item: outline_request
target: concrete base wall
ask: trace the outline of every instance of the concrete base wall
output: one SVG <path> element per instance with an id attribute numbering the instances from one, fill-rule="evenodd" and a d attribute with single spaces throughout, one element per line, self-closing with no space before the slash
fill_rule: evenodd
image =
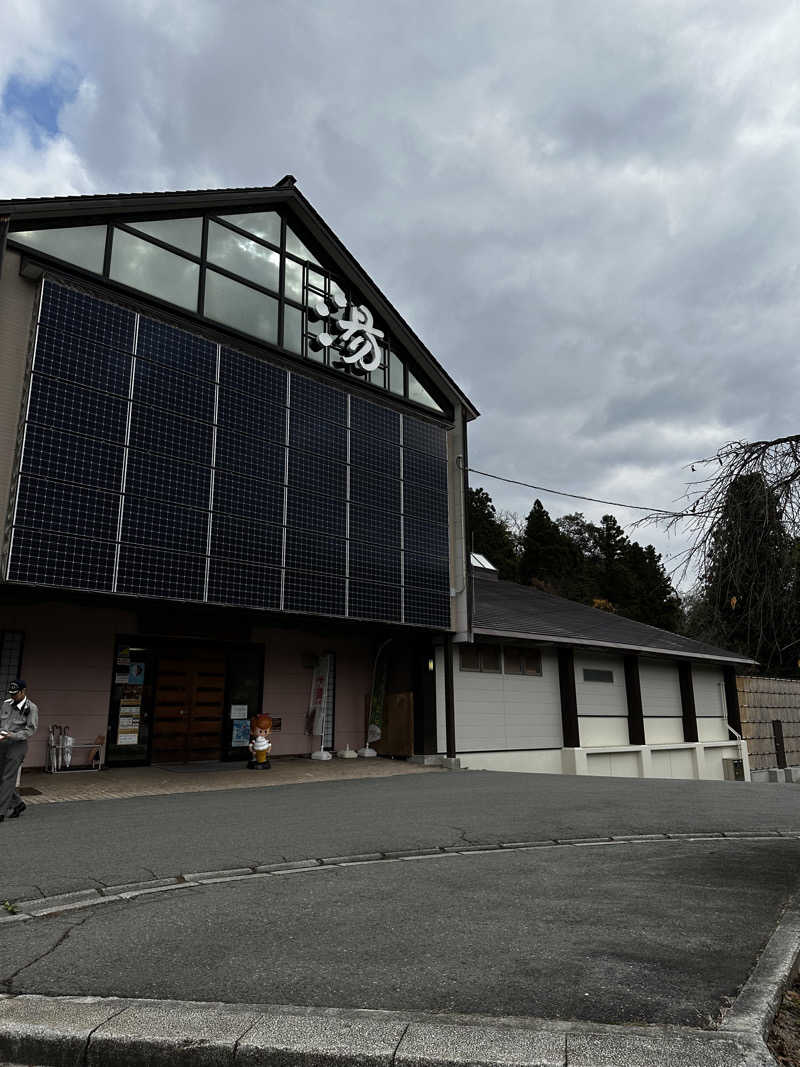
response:
<path id="1" fill-rule="evenodd" d="M 720 780 L 724 778 L 724 758 L 743 759 L 746 781 L 750 776 L 746 745 L 742 753 L 737 742 L 680 743 L 679 744 L 562 749 L 549 751 L 460 753 L 458 757 L 464 769 L 607 776 L 618 777 Z"/>

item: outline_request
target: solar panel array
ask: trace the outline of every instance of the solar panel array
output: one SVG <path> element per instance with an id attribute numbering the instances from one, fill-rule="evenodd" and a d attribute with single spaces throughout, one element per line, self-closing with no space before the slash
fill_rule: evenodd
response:
<path id="1" fill-rule="evenodd" d="M 441 627 L 449 626 L 446 430 L 65 286 L 44 281 L 18 477 L 7 578 L 22 583 Z"/>

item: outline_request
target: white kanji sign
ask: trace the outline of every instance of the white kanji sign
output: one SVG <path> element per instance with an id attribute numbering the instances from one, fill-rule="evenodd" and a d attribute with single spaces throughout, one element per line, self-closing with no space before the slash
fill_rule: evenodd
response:
<path id="1" fill-rule="evenodd" d="M 327 331 L 318 335 L 318 342 L 324 347 L 339 347 L 337 341 L 345 346 L 341 351 L 341 357 L 344 362 L 350 364 L 358 364 L 365 373 L 376 369 L 381 365 L 381 352 L 377 341 L 384 336 L 383 332 L 375 327 L 372 313 L 364 306 L 349 305 L 348 316 L 334 321 L 336 328 L 342 333 L 339 339 Z M 328 318 L 333 311 L 325 301 L 320 300 L 313 307 L 320 318 Z M 334 301 L 342 311 L 343 302 L 340 297 Z"/>

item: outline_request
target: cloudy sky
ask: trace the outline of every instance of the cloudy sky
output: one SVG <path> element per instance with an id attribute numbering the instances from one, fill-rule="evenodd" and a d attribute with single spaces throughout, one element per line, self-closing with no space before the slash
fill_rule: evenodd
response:
<path id="1" fill-rule="evenodd" d="M 525 481 L 652 507 L 673 507 L 683 493 L 689 462 L 731 439 L 794 433 L 798 420 L 797 329 L 800 291 L 800 4 L 788 0 L 219 0 L 6 0 L 0 54 L 0 198 L 271 184 L 288 172 L 482 412 L 471 433 L 471 465 Z M 498 507 L 527 513 L 534 493 L 473 477 L 489 489 Z M 581 507 L 594 519 L 608 509 L 628 523 L 636 514 L 541 495 L 553 516 Z M 635 535 L 672 555 L 681 545 L 655 530 Z"/>

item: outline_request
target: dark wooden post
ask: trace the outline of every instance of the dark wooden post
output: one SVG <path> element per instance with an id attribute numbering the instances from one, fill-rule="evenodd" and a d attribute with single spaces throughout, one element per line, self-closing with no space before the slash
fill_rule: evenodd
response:
<path id="1" fill-rule="evenodd" d="M 580 747 L 580 742 L 574 667 L 574 654 L 572 648 L 558 648 L 559 681 L 561 705 L 563 741 L 564 747 Z"/>
<path id="2" fill-rule="evenodd" d="M 455 708 L 453 660 L 453 641 L 452 634 L 448 633 L 445 638 L 444 653 L 445 712 L 446 740 L 446 754 L 448 758 L 456 758 Z"/>
<path id="3" fill-rule="evenodd" d="M 694 694 L 691 662 L 683 661 L 678 663 L 679 678 L 683 725 L 684 742 L 698 742 L 698 730 Z"/>
<path id="4" fill-rule="evenodd" d="M 736 678 L 736 669 L 732 666 L 724 666 L 723 671 L 728 722 L 738 734 L 742 735 L 742 726 Z"/>
<path id="5" fill-rule="evenodd" d="M 645 745 L 645 737 L 639 669 L 639 658 L 637 654 L 624 655 L 624 669 L 627 705 L 629 744 L 634 745 Z"/>

